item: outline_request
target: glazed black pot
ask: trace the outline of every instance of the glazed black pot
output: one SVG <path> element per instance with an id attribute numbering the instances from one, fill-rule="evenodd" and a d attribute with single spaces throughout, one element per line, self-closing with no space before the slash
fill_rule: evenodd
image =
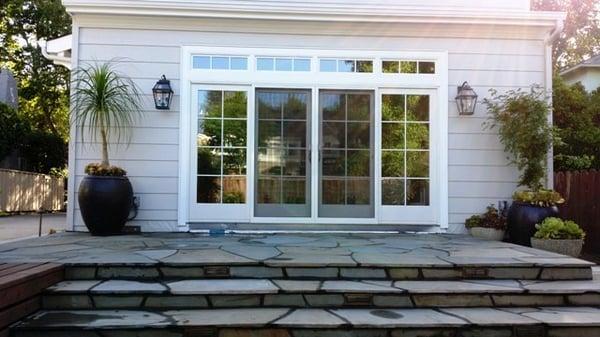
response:
<path id="1" fill-rule="evenodd" d="M 535 225 L 542 222 L 546 217 L 557 217 L 559 213 L 558 207 L 554 206 L 548 207 L 542 207 L 515 201 L 511 205 L 508 211 L 507 220 L 509 238 L 512 243 L 514 243 L 525 246 L 529 246 L 531 245 L 530 241 L 536 231 Z"/>
<path id="2" fill-rule="evenodd" d="M 79 187 L 78 200 L 82 216 L 86 226 L 92 235 L 104 236 L 120 234 L 125 225 L 133 205 L 133 193 L 132 186 L 127 177 L 97 176 L 86 175 Z"/>

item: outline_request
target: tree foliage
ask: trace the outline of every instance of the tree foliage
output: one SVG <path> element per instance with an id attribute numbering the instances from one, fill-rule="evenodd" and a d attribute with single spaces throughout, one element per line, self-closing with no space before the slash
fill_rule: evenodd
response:
<path id="1" fill-rule="evenodd" d="M 491 98 L 484 99 L 484 103 L 487 107 L 490 117 L 486 127 L 493 129 L 497 127 L 500 139 L 507 153 L 511 155 L 510 162 L 516 165 L 521 172 L 519 186 L 526 186 L 534 191 L 538 191 L 543 186 L 546 176 L 547 156 L 554 140 L 554 131 L 547 121 L 547 117 L 550 110 L 546 93 L 543 89 L 537 86 L 532 86 L 530 91 L 514 90 L 509 91 L 505 94 L 498 94 L 494 89 L 490 90 Z"/>
<path id="2" fill-rule="evenodd" d="M 554 165 L 556 170 L 579 170 L 593 168 L 600 169 L 600 88 L 590 93 L 587 92 L 581 83 L 570 85 L 566 84 L 560 77 L 555 77 L 553 85 L 553 96 L 554 122 L 561 140 L 555 147 Z"/>
<path id="3" fill-rule="evenodd" d="M 67 140 L 69 127 L 68 116 L 69 94 L 68 95 L 69 70 L 63 67 L 55 65 L 44 57 L 38 44 L 39 39 L 51 40 L 69 34 L 71 30 L 71 19 L 62 5 L 60 0 L 0 0 L 0 67 L 11 69 L 19 84 L 19 114 L 29 120 L 32 127 L 40 132 L 47 132 Z"/>
<path id="4" fill-rule="evenodd" d="M 573 66 L 590 57 L 600 52 L 600 2 L 597 0 L 532 0 L 532 9 L 540 11 L 562 11 L 567 12 L 567 16 L 564 29 L 559 38 L 554 42 L 553 51 L 553 58 L 556 69 Z"/>

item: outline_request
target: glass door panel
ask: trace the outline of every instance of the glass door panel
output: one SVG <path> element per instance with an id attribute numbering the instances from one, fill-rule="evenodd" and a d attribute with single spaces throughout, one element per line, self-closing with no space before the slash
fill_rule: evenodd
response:
<path id="1" fill-rule="evenodd" d="M 310 136 L 310 90 L 256 89 L 256 132 L 257 138 L 256 161 L 256 180 L 255 217 L 310 217 Z"/>
<path id="2" fill-rule="evenodd" d="M 430 95 L 390 94 L 382 94 L 382 169 L 381 173 L 382 179 L 382 205 L 387 206 L 430 206 Z"/>
<path id="3" fill-rule="evenodd" d="M 320 106 L 319 187 L 319 217 L 362 218 L 374 218 L 373 186 L 373 92 L 322 90 L 319 95 Z"/>

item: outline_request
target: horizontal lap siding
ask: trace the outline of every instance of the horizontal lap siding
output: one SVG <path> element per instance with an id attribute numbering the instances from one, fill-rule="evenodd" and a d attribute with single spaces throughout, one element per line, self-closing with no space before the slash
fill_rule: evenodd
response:
<path id="1" fill-rule="evenodd" d="M 121 58 L 120 70 L 132 78 L 145 94 L 145 118 L 137 122 L 132 133 L 132 144 L 128 147 L 111 147 L 113 163 L 128 170 L 135 190 L 141 201 L 141 208 L 137 224 L 142 225 L 144 230 L 174 229 L 177 215 L 177 197 L 180 73 L 180 45 L 223 45 L 253 47 L 388 50 L 449 50 L 449 56 L 449 168 L 449 208 L 450 232 L 462 231 L 464 219 L 473 213 L 483 211 L 486 205 L 509 199 L 518 178 L 518 171 L 509 165 L 498 139 L 496 130 L 485 129 L 482 124 L 486 121 L 486 112 L 481 100 L 489 96 L 488 89 L 495 88 L 502 92 L 513 89 L 526 88 L 533 83 L 544 84 L 544 50 L 542 41 L 533 39 L 500 39 L 432 37 L 384 37 L 375 39 L 369 36 L 336 36 L 178 31 L 119 29 L 81 28 L 80 33 L 79 62 L 100 61 Z M 474 87 L 481 98 L 474 116 L 458 116 L 453 98 L 456 94 L 456 86 L 466 80 Z M 175 93 L 172 109 L 164 112 L 154 110 L 150 92 L 157 79 L 163 73 L 171 80 Z M 98 144 L 83 145 L 78 141 L 76 148 L 76 183 L 82 178 L 85 164 L 99 158 Z"/>

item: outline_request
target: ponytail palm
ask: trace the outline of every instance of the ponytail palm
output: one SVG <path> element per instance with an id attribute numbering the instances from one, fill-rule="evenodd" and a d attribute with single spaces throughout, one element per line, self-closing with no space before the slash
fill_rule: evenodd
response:
<path id="1" fill-rule="evenodd" d="M 142 110 L 142 96 L 136 84 L 128 77 L 121 74 L 114 69 L 114 62 L 100 64 L 86 65 L 75 70 L 73 74 L 72 97 L 72 110 L 75 116 L 76 125 L 81 128 L 82 141 L 86 132 L 90 134 L 92 140 L 97 141 L 99 135 L 102 146 L 102 158 L 101 167 L 110 168 L 108 153 L 109 139 L 114 139 L 118 145 L 124 139 L 128 144 L 130 140 L 130 130 L 135 120 L 141 116 Z"/>

